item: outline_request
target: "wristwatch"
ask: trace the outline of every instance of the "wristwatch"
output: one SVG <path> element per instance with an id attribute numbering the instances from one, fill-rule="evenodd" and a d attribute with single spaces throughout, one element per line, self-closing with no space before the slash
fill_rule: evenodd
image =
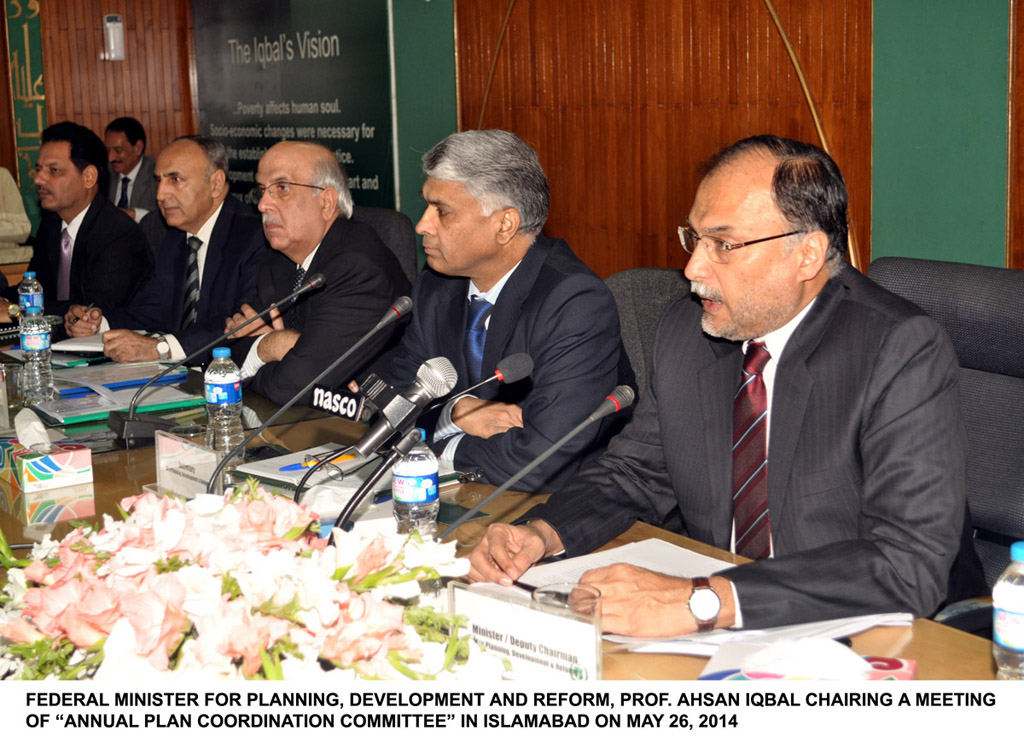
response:
<path id="1" fill-rule="evenodd" d="M 717 594 L 711 586 L 707 577 L 696 577 L 692 579 L 693 590 L 688 602 L 688 608 L 696 620 L 699 632 L 709 631 L 713 629 L 721 608 L 721 601 Z"/>
<path id="2" fill-rule="evenodd" d="M 159 360 L 164 361 L 170 360 L 171 356 L 171 348 L 169 343 L 167 340 L 165 335 L 156 335 L 157 342 L 156 349 L 157 349 Z"/>

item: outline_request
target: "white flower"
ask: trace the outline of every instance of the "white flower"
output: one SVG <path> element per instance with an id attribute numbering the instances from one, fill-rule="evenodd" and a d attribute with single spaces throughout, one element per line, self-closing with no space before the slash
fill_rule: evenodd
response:
<path id="1" fill-rule="evenodd" d="M 122 617 L 116 623 L 103 644 L 104 659 L 93 679 L 99 682 L 109 682 L 129 686 L 133 684 L 158 682 L 167 675 L 154 668 L 147 658 L 136 653 L 136 634 L 127 618 Z"/>

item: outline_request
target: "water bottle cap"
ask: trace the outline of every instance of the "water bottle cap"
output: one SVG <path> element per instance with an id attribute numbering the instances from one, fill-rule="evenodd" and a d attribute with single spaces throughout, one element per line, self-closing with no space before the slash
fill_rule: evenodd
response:
<path id="1" fill-rule="evenodd" d="M 27 308 L 27 314 L 32 315 L 42 314 L 42 308 L 37 306 L 32 306 Z"/>
<path id="2" fill-rule="evenodd" d="M 427 435 L 425 429 L 421 427 L 417 427 L 418 432 L 419 430 L 420 436 L 420 442 L 424 442 L 424 444 L 427 440 Z"/>
<path id="3" fill-rule="evenodd" d="M 23 278 L 34 278 L 37 274 L 33 271 L 27 271 L 23 273 Z"/>
<path id="4" fill-rule="evenodd" d="M 231 357 L 231 350 L 226 347 L 220 347 L 213 349 L 212 354 L 214 358 L 218 358 Z"/>
<path id="5" fill-rule="evenodd" d="M 1024 562 L 1024 541 L 1019 541 L 1012 544 L 1010 552 L 1012 560 L 1018 562 Z"/>

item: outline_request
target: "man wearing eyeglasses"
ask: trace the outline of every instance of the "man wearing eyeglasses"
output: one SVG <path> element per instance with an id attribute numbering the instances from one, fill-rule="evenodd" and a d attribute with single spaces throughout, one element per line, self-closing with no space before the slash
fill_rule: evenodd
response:
<path id="1" fill-rule="evenodd" d="M 241 361 L 242 376 L 257 392 L 280 404 L 286 402 L 378 322 L 394 299 L 409 292 L 410 285 L 394 254 L 384 245 L 371 227 L 351 220 L 353 204 L 346 178 L 332 152 L 319 144 L 304 142 L 282 142 L 271 147 L 260 160 L 255 189 L 266 238 L 273 250 L 264 260 L 258 274 L 256 303 L 245 305 L 226 322 L 228 331 L 301 286 L 306 275 L 322 273 L 326 280 L 324 287 L 308 293 L 239 331 L 234 356 Z M 391 347 L 394 336 L 383 332 L 364 345 L 362 351 L 323 380 L 325 386 L 342 386 Z"/>
<path id="2" fill-rule="evenodd" d="M 195 135 L 177 138 L 160 152 L 154 170 L 156 200 L 169 229 L 157 252 L 155 273 L 126 307 L 103 309 L 75 304 L 64 317 L 69 336 L 82 337 L 103 331 L 104 354 L 116 362 L 180 361 L 222 334 L 225 320 L 244 302 L 254 300 L 258 265 L 268 250 L 256 211 L 234 198 L 229 198 L 228 159 L 224 145 L 212 139 Z"/>
<path id="3" fill-rule="evenodd" d="M 564 552 L 571 556 L 591 552 L 639 520 L 685 530 L 688 536 L 755 560 L 713 576 L 685 579 L 622 564 L 592 571 L 581 579 L 601 589 L 603 629 L 636 636 L 662 636 L 729 627 L 755 628 L 895 610 L 930 616 L 946 595 L 950 569 L 960 547 L 965 500 L 963 432 L 956 388 L 958 369 L 952 346 L 938 325 L 916 307 L 879 287 L 843 263 L 847 240 L 847 192 L 832 158 L 815 147 L 767 135 L 740 141 L 712 160 L 680 235 L 690 257 L 685 270 L 695 296 L 678 301 L 663 316 L 656 341 L 650 395 L 642 399 L 632 422 L 596 463 L 514 525 L 492 525 L 472 555 L 472 578 L 510 583 L 538 559 Z"/>

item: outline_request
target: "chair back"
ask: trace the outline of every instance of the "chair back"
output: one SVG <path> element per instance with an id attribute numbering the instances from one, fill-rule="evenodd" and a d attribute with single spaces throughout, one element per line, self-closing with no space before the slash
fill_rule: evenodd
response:
<path id="1" fill-rule="evenodd" d="M 396 256 L 404 272 L 411 283 L 415 281 L 417 274 L 417 247 L 415 233 L 410 219 L 405 215 L 393 209 L 354 205 L 352 218 L 373 228 L 383 242 Z"/>
<path id="2" fill-rule="evenodd" d="M 967 435 L 967 494 L 975 536 L 975 546 L 990 588 L 1009 562 L 1009 544 L 1024 539 L 1024 272 L 1010 269 L 919 259 L 888 257 L 872 262 L 866 274 L 885 288 L 917 304 L 943 327 L 953 342 L 960 364 L 959 394 Z"/>
<path id="3" fill-rule="evenodd" d="M 605 280 L 614 297 L 618 308 L 622 340 L 636 377 L 638 396 L 646 394 L 656 332 L 661 316 L 667 308 L 679 298 L 689 293 L 689 284 L 681 270 L 665 268 L 635 268 L 618 272 Z"/>

